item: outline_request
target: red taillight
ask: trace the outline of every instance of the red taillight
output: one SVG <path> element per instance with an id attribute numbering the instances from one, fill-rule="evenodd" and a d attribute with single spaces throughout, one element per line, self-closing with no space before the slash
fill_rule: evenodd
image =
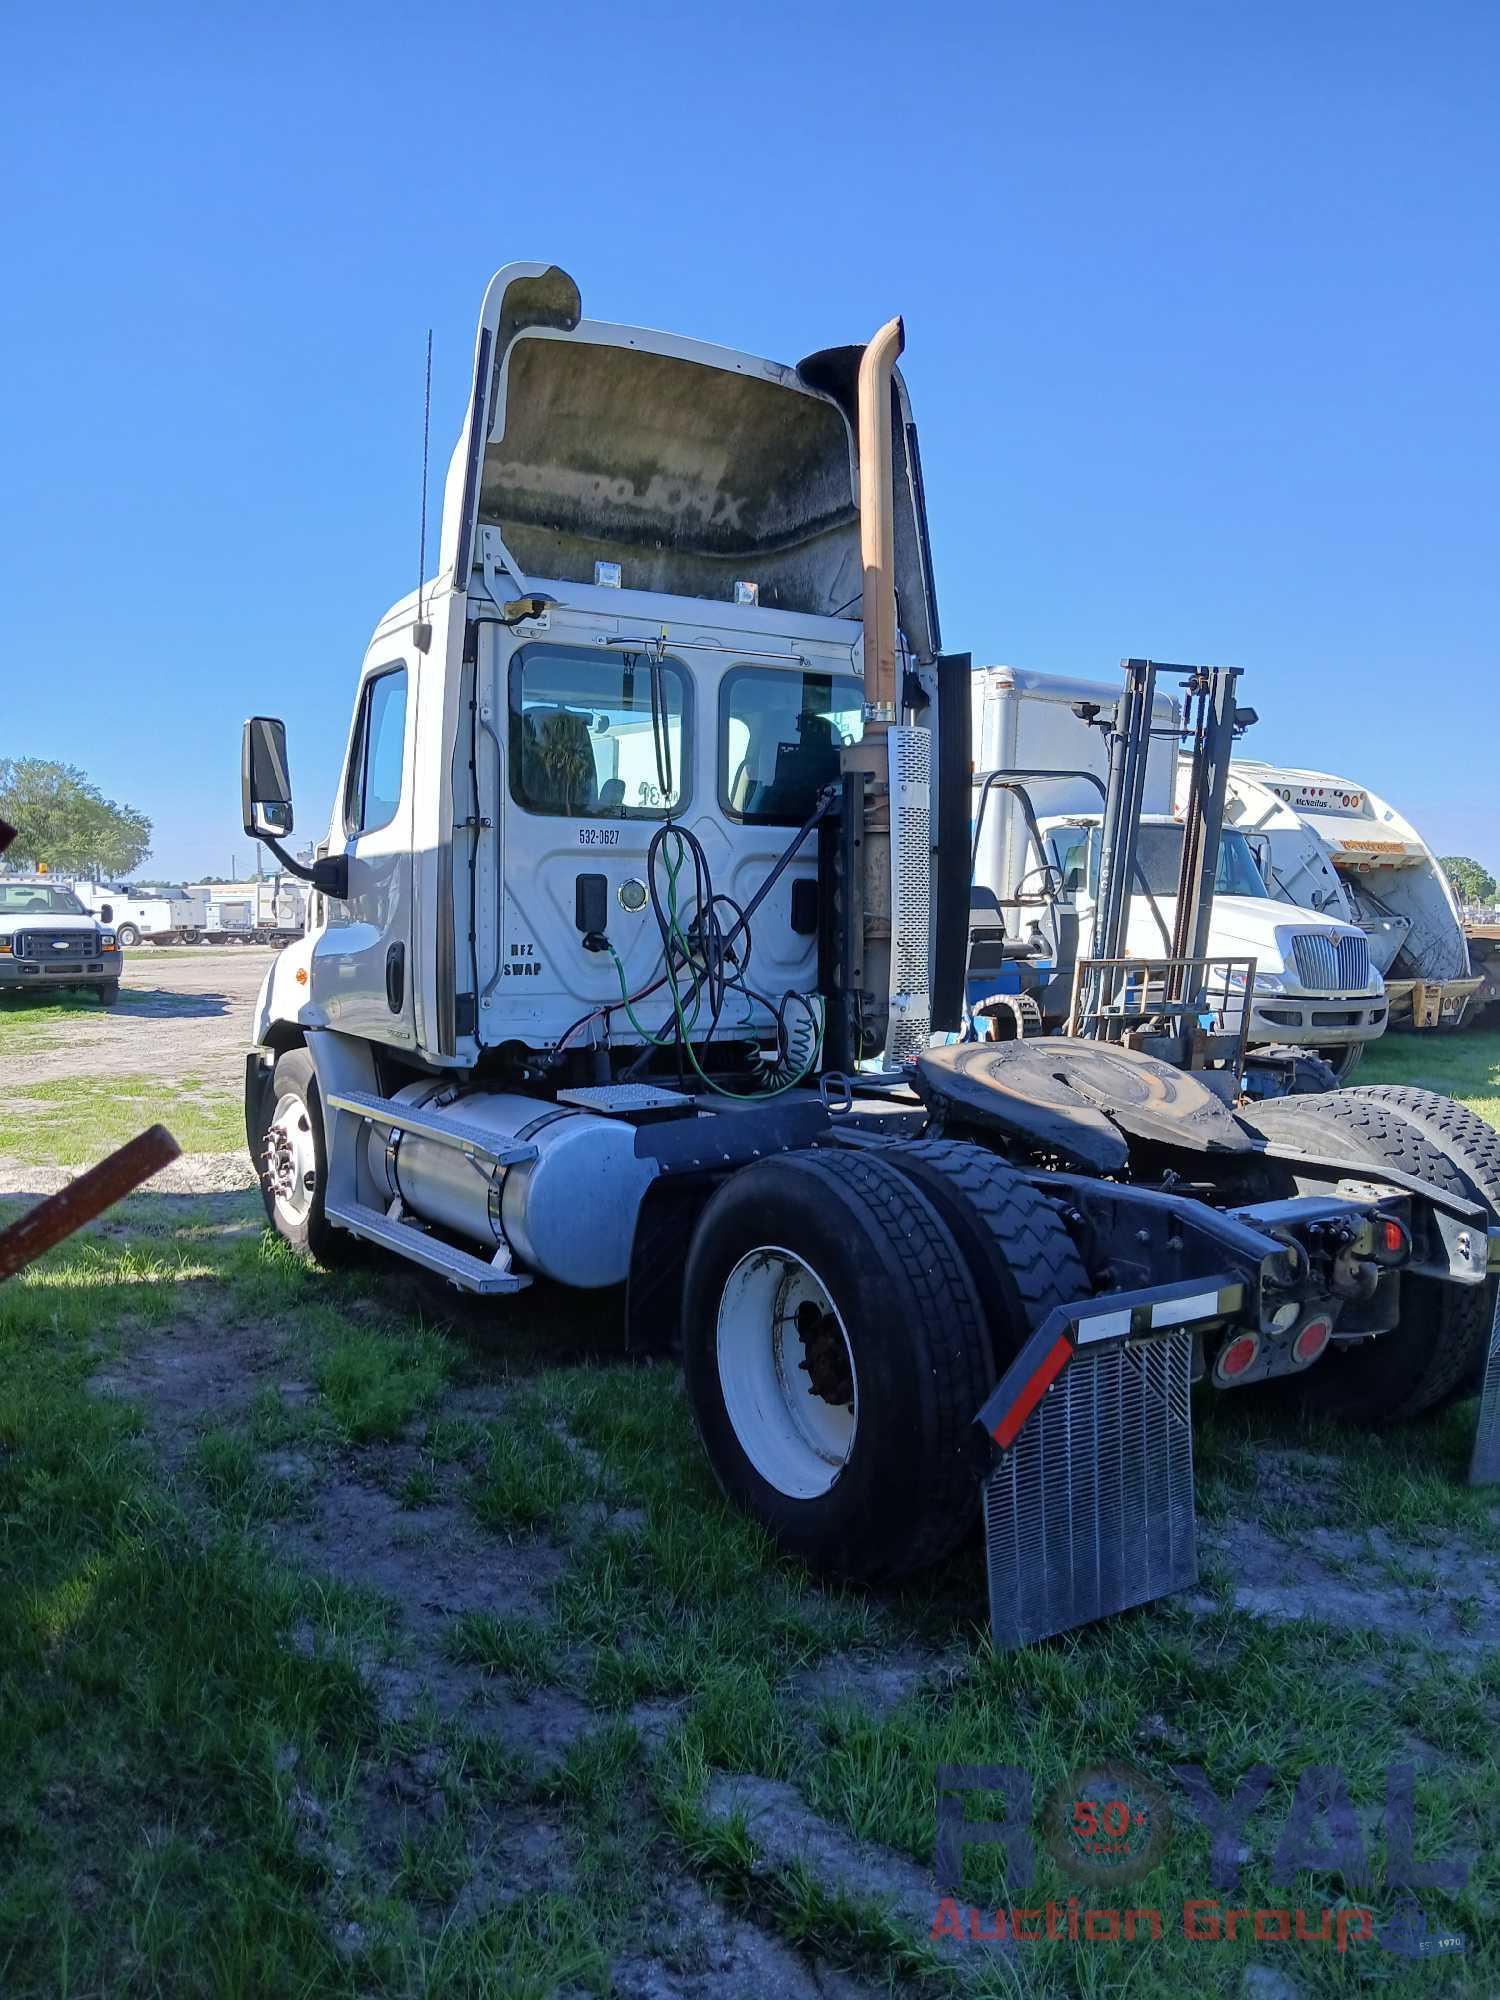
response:
<path id="1" fill-rule="evenodd" d="M 1408 1241 L 1406 1231 L 1402 1223 L 1394 1219 L 1387 1218 L 1382 1221 L 1380 1233 L 1381 1246 L 1388 1254 L 1397 1255 L 1404 1251 Z"/>
<path id="2" fill-rule="evenodd" d="M 1233 1380 L 1243 1375 L 1255 1362 L 1259 1353 L 1260 1341 L 1256 1334 L 1246 1333 L 1233 1340 L 1222 1350 L 1215 1365 L 1214 1376 L 1223 1381 Z"/>
<path id="3" fill-rule="evenodd" d="M 1301 1329 L 1293 1345 L 1293 1357 L 1301 1365 L 1306 1365 L 1322 1354 L 1331 1336 L 1331 1323 L 1325 1318 L 1319 1317 L 1311 1320 Z"/>

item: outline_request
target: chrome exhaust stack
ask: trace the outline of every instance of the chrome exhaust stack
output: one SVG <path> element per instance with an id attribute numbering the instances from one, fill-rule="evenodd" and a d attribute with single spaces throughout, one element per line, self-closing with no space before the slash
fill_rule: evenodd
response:
<path id="1" fill-rule="evenodd" d="M 863 576 L 863 738 L 843 752 L 843 771 L 866 774 L 862 852 L 865 988 L 881 1036 L 882 1053 L 874 1067 L 893 1073 L 926 1049 L 930 1038 L 930 921 L 931 915 L 930 732 L 898 724 L 900 643 L 897 621 L 891 404 L 895 364 L 904 347 L 904 325 L 899 316 L 886 323 L 865 348 L 858 371 L 858 430 L 861 556 Z"/>

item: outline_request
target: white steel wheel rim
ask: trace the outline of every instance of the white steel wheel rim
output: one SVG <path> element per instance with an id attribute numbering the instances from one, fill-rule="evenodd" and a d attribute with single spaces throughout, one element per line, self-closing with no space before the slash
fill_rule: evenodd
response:
<path id="1" fill-rule="evenodd" d="M 859 1392 L 853 1353 L 843 1319 L 823 1282 L 805 1261 L 781 1247 L 763 1245 L 740 1259 L 725 1281 L 717 1320 L 717 1368 L 726 1413 L 739 1445 L 759 1475 L 786 1497 L 809 1500 L 829 1492 L 851 1456 L 858 1424 Z M 844 1370 L 850 1394 L 847 1402 L 840 1398 Z"/>
<path id="2" fill-rule="evenodd" d="M 279 1097 L 266 1132 L 265 1172 L 277 1214 L 294 1226 L 307 1219 L 317 1181 L 317 1162 L 309 1108 L 299 1095 L 288 1092 Z"/>

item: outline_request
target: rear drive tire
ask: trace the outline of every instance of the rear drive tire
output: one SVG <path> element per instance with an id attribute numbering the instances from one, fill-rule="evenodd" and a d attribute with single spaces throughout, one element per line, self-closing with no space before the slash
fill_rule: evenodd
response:
<path id="1" fill-rule="evenodd" d="M 279 1235 L 301 1255 L 332 1265 L 354 1261 L 359 1241 L 326 1219 L 327 1159 L 321 1099 L 311 1056 L 304 1047 L 284 1052 L 275 1065 L 272 1086 L 266 1098 L 266 1118 L 252 1150 L 268 1220 Z"/>
<path id="2" fill-rule="evenodd" d="M 1095 1290 L 1083 1261 L 1054 1204 L 1000 1158 L 974 1143 L 922 1140 L 892 1146 L 880 1156 L 923 1190 L 947 1224 L 976 1283 L 990 1333 L 995 1380 L 1003 1374 L 1030 1335 L 1054 1308 L 1089 1298 Z"/>
<path id="3" fill-rule="evenodd" d="M 1447 1156 L 1468 1183 L 1469 1198 L 1488 1209 L 1493 1224 L 1500 1224 L 1500 1130 L 1464 1105 L 1440 1093 L 1411 1086 L 1357 1085 L 1352 1095 L 1393 1109 L 1419 1128 L 1434 1147 Z M 1478 1393 L 1482 1385 L 1489 1341 L 1482 1342 L 1472 1374 L 1465 1386 Z M 1491 1326 L 1500 1280 L 1492 1278 L 1486 1290 Z"/>
<path id="4" fill-rule="evenodd" d="M 1429 1141 L 1467 1175 L 1474 1186 L 1471 1198 L 1487 1206 L 1494 1218 L 1500 1222 L 1500 1130 L 1456 1100 L 1436 1092 L 1411 1086 L 1357 1085 L 1350 1094 L 1370 1103 L 1389 1107 L 1420 1128 Z"/>
<path id="5" fill-rule="evenodd" d="M 938 1209 L 881 1154 L 826 1151 L 776 1155 L 736 1171 L 713 1195 L 698 1220 L 688 1252 L 684 1289 L 684 1368 L 688 1394 L 709 1461 L 727 1498 L 759 1522 L 783 1550 L 818 1568 L 861 1579 L 893 1578 L 937 1562 L 974 1528 L 984 1456 L 975 1416 L 994 1380 L 989 1335 L 973 1280 Z"/>
<path id="6" fill-rule="evenodd" d="M 1405 1421 L 1444 1405 L 1464 1393 L 1483 1363 L 1490 1329 L 1490 1287 L 1402 1275 L 1402 1319 L 1391 1332 L 1346 1346 L 1335 1343 L 1307 1373 L 1288 1379 L 1284 1392 L 1312 1413 L 1338 1421 L 1381 1427 Z M 1415 1175 L 1446 1192 L 1473 1199 L 1467 1176 L 1398 1108 L 1369 1102 L 1360 1092 L 1339 1092 L 1320 1097 L 1269 1101 L 1239 1115 L 1256 1130 L 1328 1156 L 1393 1167 Z"/>

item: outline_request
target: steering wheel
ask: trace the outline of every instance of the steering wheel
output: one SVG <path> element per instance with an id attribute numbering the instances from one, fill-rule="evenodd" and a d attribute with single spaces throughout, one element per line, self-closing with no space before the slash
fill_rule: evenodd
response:
<path id="1" fill-rule="evenodd" d="M 1017 883 L 1015 894 L 1020 896 L 1033 876 L 1040 876 L 1043 880 L 1042 895 L 1050 899 L 1061 900 L 1067 892 L 1063 872 L 1055 863 L 1043 862 L 1035 865 L 1024 873 Z"/>

